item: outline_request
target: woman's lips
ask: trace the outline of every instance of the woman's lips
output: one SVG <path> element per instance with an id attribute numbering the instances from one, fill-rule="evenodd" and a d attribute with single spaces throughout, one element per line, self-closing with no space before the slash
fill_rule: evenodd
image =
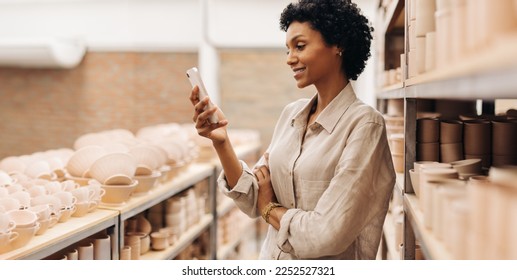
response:
<path id="1" fill-rule="evenodd" d="M 293 69 L 294 73 L 294 75 L 293 75 L 295 79 L 299 78 L 305 71 L 305 68 L 295 68 L 297 69 Z"/>

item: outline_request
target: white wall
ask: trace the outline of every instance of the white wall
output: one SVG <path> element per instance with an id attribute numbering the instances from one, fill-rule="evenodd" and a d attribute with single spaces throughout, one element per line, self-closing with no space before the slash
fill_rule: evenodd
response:
<path id="1" fill-rule="evenodd" d="M 285 35 L 279 28 L 278 20 L 281 12 L 291 0 L 0 0 L 0 37 L 37 36 L 78 37 L 84 39 L 89 51 L 184 51 L 200 53 L 199 65 L 207 87 L 216 102 L 219 100 L 217 71 L 218 67 L 217 48 L 284 48 Z M 355 85 L 359 97 L 369 104 L 375 105 L 373 64 L 371 60 L 364 73 Z M 357 0 L 364 13 L 373 21 L 376 0 Z"/>
<path id="2" fill-rule="evenodd" d="M 125 0 L 0 0 L 0 37 L 37 35 L 44 36 L 81 37 L 85 39 L 90 50 L 95 51 L 183 51 L 197 51 L 202 33 L 202 20 L 206 20 L 207 32 L 207 40 L 215 46 L 235 48 L 244 47 L 283 47 L 283 35 L 278 26 L 278 17 L 282 9 L 289 1 L 283 0 Z M 202 18 L 202 1 L 207 1 L 208 12 L 206 19 Z"/>

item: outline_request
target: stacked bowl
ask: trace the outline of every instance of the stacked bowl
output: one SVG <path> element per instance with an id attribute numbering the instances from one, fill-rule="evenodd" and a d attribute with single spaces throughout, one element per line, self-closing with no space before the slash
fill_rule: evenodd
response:
<path id="1" fill-rule="evenodd" d="M 91 177 L 102 184 L 102 188 L 106 191 L 101 200 L 103 204 L 119 205 L 125 203 L 138 185 L 138 181 L 133 179 L 137 167 L 137 163 L 134 157 L 127 153 L 109 153 L 99 158 L 93 162 L 89 170 Z"/>

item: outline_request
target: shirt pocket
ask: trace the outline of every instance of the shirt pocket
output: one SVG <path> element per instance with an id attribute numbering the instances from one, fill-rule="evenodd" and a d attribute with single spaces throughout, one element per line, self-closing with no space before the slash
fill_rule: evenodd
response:
<path id="1" fill-rule="evenodd" d="M 311 181 L 301 179 L 302 185 L 300 191 L 300 203 L 299 208 L 306 211 L 310 211 L 314 209 L 322 195 L 328 187 L 331 181 Z"/>

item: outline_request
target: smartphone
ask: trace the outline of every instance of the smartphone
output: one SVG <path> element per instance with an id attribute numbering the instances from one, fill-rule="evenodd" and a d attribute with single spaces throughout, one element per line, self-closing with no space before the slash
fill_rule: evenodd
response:
<path id="1" fill-rule="evenodd" d="M 192 86 L 193 87 L 197 85 L 199 89 L 199 99 L 201 100 L 207 96 L 208 96 L 208 94 L 205 87 L 197 67 L 194 67 L 187 70 L 186 74 Z M 210 116 L 209 121 L 214 124 L 219 122 L 218 117 L 214 114 Z M 205 110 L 212 108 L 214 106 L 212 102 L 210 100 L 209 103 L 204 109 Z"/>

